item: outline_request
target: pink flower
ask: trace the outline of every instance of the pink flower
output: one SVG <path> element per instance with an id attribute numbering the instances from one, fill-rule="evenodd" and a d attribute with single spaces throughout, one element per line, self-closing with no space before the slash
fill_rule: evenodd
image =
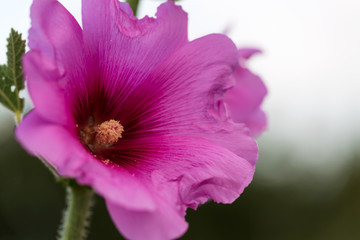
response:
<path id="1" fill-rule="evenodd" d="M 31 10 L 32 27 L 29 32 L 30 51 L 25 55 L 23 62 L 28 88 L 35 107 L 24 119 L 16 131 L 17 138 L 30 153 L 44 158 L 61 176 L 74 178 L 81 184 L 90 186 L 104 198 L 114 223 L 128 239 L 167 239 L 179 237 L 186 231 L 185 211 L 189 207 L 195 209 L 210 198 L 216 202 L 232 203 L 252 180 L 258 153 L 257 144 L 251 135 L 257 135 L 265 127 L 265 118 L 259 107 L 266 91 L 259 78 L 249 72 L 242 63 L 250 54 L 239 53 L 231 40 L 224 35 L 213 34 L 189 42 L 187 38 L 187 14 L 170 0 L 160 6 L 155 18 L 146 17 L 139 20 L 133 16 L 128 4 L 112 0 L 83 0 L 82 15 L 83 29 L 57 0 L 34 0 Z"/>

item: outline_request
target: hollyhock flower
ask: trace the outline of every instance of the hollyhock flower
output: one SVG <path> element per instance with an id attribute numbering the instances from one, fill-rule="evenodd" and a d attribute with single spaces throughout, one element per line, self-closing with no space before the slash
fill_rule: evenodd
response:
<path id="1" fill-rule="evenodd" d="M 105 199 L 110 215 L 120 232 L 129 239 L 169 239 L 178 237 L 186 231 L 187 224 L 184 218 L 187 207 L 195 209 L 210 198 L 216 202 L 232 203 L 252 180 L 258 153 L 257 146 L 253 136 L 258 134 L 265 124 L 265 119 L 257 116 L 264 92 L 261 80 L 250 73 L 241 63 L 247 56 L 239 53 L 232 41 L 224 35 L 214 34 L 191 41 L 187 39 L 187 14 L 170 0 L 159 7 L 155 18 L 146 17 L 140 20 L 134 17 L 128 4 L 112 0 L 84 0 L 82 7 L 82 28 L 64 7 L 55 0 L 34 0 L 31 10 L 32 25 L 29 34 L 29 52 L 25 55 L 23 62 L 28 88 L 35 107 L 23 120 L 16 130 L 16 137 L 30 153 L 43 158 L 62 176 L 76 179 L 79 184 L 90 186 Z"/>

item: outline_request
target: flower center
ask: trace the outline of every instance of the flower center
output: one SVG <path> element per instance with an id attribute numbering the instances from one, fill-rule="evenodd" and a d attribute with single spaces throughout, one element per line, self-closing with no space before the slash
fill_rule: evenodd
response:
<path id="1" fill-rule="evenodd" d="M 123 137 L 122 136 L 122 133 L 124 130 L 123 126 L 121 125 L 119 121 L 113 120 L 108 120 L 110 121 L 106 121 L 95 127 L 95 133 L 96 131 L 95 140 L 95 144 L 102 145 L 111 145 L 117 142 L 119 138 Z"/>
<path id="2" fill-rule="evenodd" d="M 100 124 L 95 126 L 94 123 L 93 118 L 90 118 L 88 122 L 87 126 L 86 126 L 80 130 L 80 136 L 82 143 L 86 146 L 93 152 L 97 152 L 102 149 L 110 147 L 118 141 L 122 136 L 124 129 L 120 122 L 112 119 L 112 120 L 105 121 Z"/>

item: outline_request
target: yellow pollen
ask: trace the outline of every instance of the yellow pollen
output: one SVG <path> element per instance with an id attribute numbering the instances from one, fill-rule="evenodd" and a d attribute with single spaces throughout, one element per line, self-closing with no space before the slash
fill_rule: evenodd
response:
<path id="1" fill-rule="evenodd" d="M 119 121 L 113 120 L 108 120 L 110 121 L 106 121 L 95 127 L 96 136 L 95 137 L 95 143 L 99 145 L 111 145 L 117 142 L 119 138 L 123 137 L 122 136 L 122 133 L 124 130 L 123 126 L 121 125 Z"/>

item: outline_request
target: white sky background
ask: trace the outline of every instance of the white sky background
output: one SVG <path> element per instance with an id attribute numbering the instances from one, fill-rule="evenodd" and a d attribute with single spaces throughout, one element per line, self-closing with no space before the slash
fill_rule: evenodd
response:
<path id="1" fill-rule="evenodd" d="M 270 92 L 264 105 L 269 117 L 269 129 L 260 140 L 261 145 L 271 146 L 265 143 L 273 143 L 274 151 L 281 151 L 283 147 L 292 147 L 299 161 L 318 164 L 322 166 L 342 162 L 351 149 L 360 144 L 360 70 L 360 0 L 197 0 L 184 0 L 179 3 L 189 14 L 189 31 L 191 39 L 213 32 L 221 32 L 226 28 L 231 27 L 230 37 L 240 46 L 256 46 L 263 50 L 264 54 L 255 57 L 248 65 L 265 80 Z M 30 25 L 29 12 L 31 0 L 14 0 L 10 1 L 0 0 L 0 64 L 5 62 L 6 40 L 12 26 L 26 36 Z M 139 10 L 140 16 L 154 15 L 157 5 L 163 1 L 156 0 L 143 0 Z M 60 0 L 80 22 L 81 17 L 79 0 Z M 0 122 L 10 121 L 11 115 L 0 106 Z"/>

